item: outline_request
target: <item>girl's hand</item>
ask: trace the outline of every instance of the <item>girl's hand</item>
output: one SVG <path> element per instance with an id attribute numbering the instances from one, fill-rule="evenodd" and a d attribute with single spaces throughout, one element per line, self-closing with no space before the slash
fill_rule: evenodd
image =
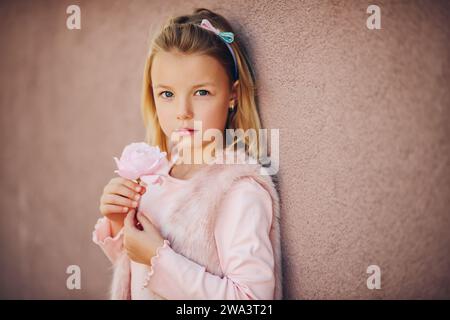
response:
<path id="1" fill-rule="evenodd" d="M 100 201 L 100 207 L 99 207 L 101 214 L 105 216 L 112 221 L 123 225 L 124 218 L 129 210 L 138 206 L 141 195 L 145 193 L 145 187 L 140 185 L 132 180 L 119 177 L 115 177 L 105 186 Z"/>
<path id="2" fill-rule="evenodd" d="M 132 209 L 125 218 L 124 225 L 124 247 L 127 252 L 128 257 L 133 261 L 150 266 L 151 264 L 151 258 L 156 255 L 156 249 L 164 244 L 164 239 L 156 228 L 146 216 L 141 211 L 136 215 L 136 211 Z M 142 230 L 138 229 L 135 224 L 135 216 L 144 229 Z"/>

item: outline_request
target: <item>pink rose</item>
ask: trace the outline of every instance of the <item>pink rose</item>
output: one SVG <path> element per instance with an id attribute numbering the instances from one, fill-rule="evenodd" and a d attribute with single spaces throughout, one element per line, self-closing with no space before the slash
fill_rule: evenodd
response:
<path id="1" fill-rule="evenodd" d="M 133 180 L 143 181 L 147 184 L 161 183 L 161 176 L 168 175 L 170 168 L 166 152 L 161 152 L 158 146 L 154 147 L 144 142 L 132 143 L 126 146 L 123 151 L 120 160 L 115 157 L 114 156 L 118 169 L 114 171 L 122 177 Z"/>

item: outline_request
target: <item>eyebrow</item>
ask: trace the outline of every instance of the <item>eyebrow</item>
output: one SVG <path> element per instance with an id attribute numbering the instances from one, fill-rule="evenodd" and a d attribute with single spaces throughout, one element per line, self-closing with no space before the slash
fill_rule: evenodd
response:
<path id="1" fill-rule="evenodd" d="M 195 88 L 209 86 L 213 86 L 214 88 L 215 84 L 211 82 L 206 82 L 204 83 L 198 84 L 193 86 L 192 88 Z M 173 89 L 170 86 L 162 84 L 159 84 L 154 87 L 155 89 L 160 88 Z"/>

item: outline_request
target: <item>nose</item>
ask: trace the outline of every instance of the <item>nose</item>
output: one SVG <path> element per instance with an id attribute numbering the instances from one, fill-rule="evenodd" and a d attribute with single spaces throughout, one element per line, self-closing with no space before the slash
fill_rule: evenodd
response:
<path id="1" fill-rule="evenodd" d="M 192 119 L 192 114 L 188 113 L 182 113 L 178 115 L 177 118 L 179 120 L 188 120 Z"/>
<path id="2" fill-rule="evenodd" d="M 191 110 L 186 103 L 180 109 L 178 112 L 177 117 L 178 120 L 188 120 L 193 118 L 193 115 Z"/>

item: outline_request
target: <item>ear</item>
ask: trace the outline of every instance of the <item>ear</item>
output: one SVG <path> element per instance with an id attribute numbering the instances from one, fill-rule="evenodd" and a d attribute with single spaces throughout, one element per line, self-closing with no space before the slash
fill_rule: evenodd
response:
<path id="1" fill-rule="evenodd" d="M 233 83 L 231 90 L 230 103 L 230 105 L 233 101 L 233 104 L 236 104 L 237 100 L 238 92 L 239 83 L 239 79 Z"/>

